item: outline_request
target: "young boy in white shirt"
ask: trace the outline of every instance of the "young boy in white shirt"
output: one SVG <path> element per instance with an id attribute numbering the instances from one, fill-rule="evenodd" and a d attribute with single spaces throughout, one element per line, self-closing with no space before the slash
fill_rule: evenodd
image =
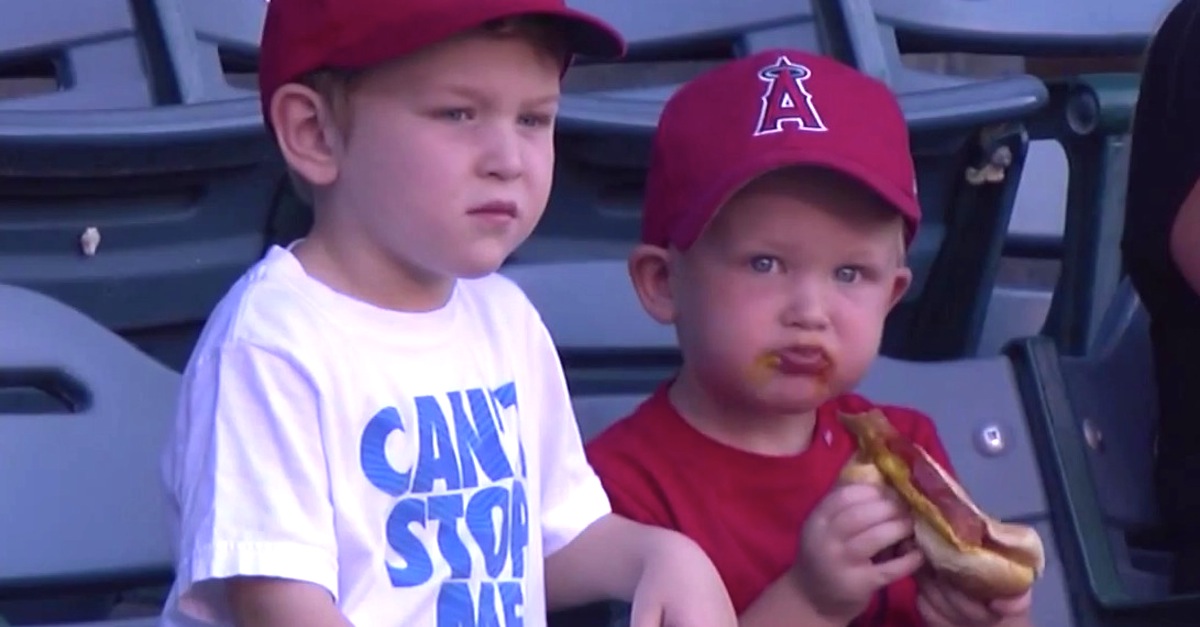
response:
<path id="1" fill-rule="evenodd" d="M 562 74 L 574 53 L 619 56 L 625 44 L 611 28 L 554 0 L 272 0 L 264 26 L 259 77 L 263 111 L 298 188 L 315 207 L 311 234 L 286 248 L 274 247 L 235 284 L 213 312 L 185 372 L 180 405 L 163 463 L 177 556 L 177 579 L 164 612 L 163 625 L 311 626 L 544 625 L 547 610 L 611 597 L 634 600 L 634 625 L 733 625 L 737 619 L 715 569 L 697 546 L 682 535 L 613 516 L 600 483 L 586 462 L 557 353 L 536 311 L 517 287 L 494 272 L 531 232 L 547 205 L 553 162 L 553 128 Z"/>

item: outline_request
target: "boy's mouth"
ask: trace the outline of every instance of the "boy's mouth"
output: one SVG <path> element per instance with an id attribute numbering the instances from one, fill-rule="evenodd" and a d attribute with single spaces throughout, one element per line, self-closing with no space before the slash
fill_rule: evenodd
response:
<path id="1" fill-rule="evenodd" d="M 779 352 L 777 370 L 786 375 L 811 376 L 819 376 L 826 372 L 831 364 L 826 352 L 823 348 L 816 346 L 796 346 Z"/>
<path id="2" fill-rule="evenodd" d="M 469 209 L 467 214 L 476 215 L 507 217 L 516 217 L 517 213 L 517 207 L 515 203 L 503 201 L 492 201 Z"/>
<path id="3" fill-rule="evenodd" d="M 823 376 L 830 370 L 832 363 L 827 351 L 823 347 L 815 345 L 795 345 L 782 350 L 765 353 L 757 361 L 760 365 L 785 375 L 817 377 Z"/>

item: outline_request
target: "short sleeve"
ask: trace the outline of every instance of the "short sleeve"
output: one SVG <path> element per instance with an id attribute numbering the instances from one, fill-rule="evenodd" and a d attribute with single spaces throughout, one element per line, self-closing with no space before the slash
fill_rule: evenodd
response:
<path id="1" fill-rule="evenodd" d="M 532 418 L 538 421 L 541 501 L 541 525 L 544 555 L 548 557 L 566 545 L 596 520 L 611 512 L 610 503 L 598 478 L 585 457 L 581 436 L 558 355 L 548 332 L 535 315 L 529 330 L 531 341 L 527 374 L 534 383 L 531 389 L 536 396 L 532 404 L 538 414 Z M 518 398 L 518 405 L 530 407 Z"/>
<path id="2" fill-rule="evenodd" d="M 630 428 L 634 423 L 634 417 L 629 417 L 611 427 L 588 445 L 587 454 L 609 497 L 614 513 L 640 523 L 673 529 L 677 529 L 670 516 L 664 494 L 649 468 L 642 463 L 642 459 L 654 459 L 654 455 L 646 456 L 639 445 L 638 433 Z"/>
<path id="3" fill-rule="evenodd" d="M 290 355 L 245 342 L 232 342 L 197 357 L 185 378 L 167 477 L 179 518 L 178 577 L 184 581 L 180 606 L 219 619 L 225 606 L 217 589 L 200 583 L 237 576 L 270 576 L 313 582 L 337 597 L 337 565 L 333 510 L 318 417 L 319 408 L 316 387 Z"/>

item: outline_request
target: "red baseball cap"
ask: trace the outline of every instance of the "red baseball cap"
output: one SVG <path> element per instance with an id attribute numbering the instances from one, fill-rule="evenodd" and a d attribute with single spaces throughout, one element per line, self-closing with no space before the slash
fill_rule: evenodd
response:
<path id="1" fill-rule="evenodd" d="M 495 19 L 524 15 L 542 15 L 560 18 L 570 53 L 609 58 L 622 56 L 625 51 L 625 41 L 611 26 L 591 15 L 566 7 L 564 0 L 269 0 L 260 45 L 259 84 L 264 120 L 269 125 L 269 103 L 276 89 L 310 72 L 324 68 L 361 69 L 399 57 Z"/>
<path id="2" fill-rule="evenodd" d="M 885 84 L 831 58 L 796 50 L 772 49 L 719 66 L 686 83 L 665 104 L 653 142 L 643 217 L 643 242 L 683 250 L 691 246 L 718 211 L 737 191 L 759 176 L 787 166 L 816 166 L 838 171 L 862 183 L 895 208 L 906 221 L 906 239 L 910 244 L 921 218 L 907 125 L 896 98 Z"/>

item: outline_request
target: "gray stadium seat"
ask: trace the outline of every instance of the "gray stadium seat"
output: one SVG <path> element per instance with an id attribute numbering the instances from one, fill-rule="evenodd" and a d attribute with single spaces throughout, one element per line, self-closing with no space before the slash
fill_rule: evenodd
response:
<path id="1" fill-rule="evenodd" d="M 256 0 L 152 0 L 173 72 L 177 80 L 181 101 L 187 103 L 236 99 L 258 99 L 257 84 L 252 75 L 256 71 L 259 42 L 267 2 Z"/>
<path id="2" fill-rule="evenodd" d="M 895 51 L 891 30 L 880 25 L 865 0 L 764 0 L 736 5 L 710 0 L 699 2 L 672 0 L 649 5 L 601 0 L 573 0 L 570 5 L 605 17 L 627 36 L 632 64 L 690 61 L 695 69 L 771 47 L 792 47 L 836 56 L 890 83 L 901 97 L 914 130 L 920 131 L 975 122 L 993 122 L 1027 114 L 1043 103 L 1045 92 L 1032 77 L 1020 76 L 1003 80 L 981 81 L 905 69 Z M 623 89 L 604 84 L 598 89 L 582 85 L 564 99 L 560 124 L 566 130 L 589 129 L 640 134 L 655 126 L 662 103 L 689 74 L 657 76 L 630 71 L 628 81 L 652 83 Z"/>
<path id="3" fill-rule="evenodd" d="M 20 78 L 27 82 L 48 82 L 56 73 L 55 60 L 75 79 L 57 89 L 28 89 L 22 96 L 0 101 L 0 111 L 33 106 L 43 109 L 70 109 L 98 105 L 138 107 L 150 105 L 154 97 L 152 86 L 137 69 L 140 62 L 141 44 L 136 28 L 136 17 L 128 3 L 114 3 L 108 0 L 74 0 L 68 10 L 58 11 L 35 10 L 40 3 L 8 0 L 0 12 L 0 76 Z"/>
<path id="4" fill-rule="evenodd" d="M 62 616 L 64 598 L 99 597 L 136 587 L 170 582 L 172 567 L 160 486 L 159 454 L 176 405 L 178 375 L 139 351 L 92 319 L 42 294 L 19 287 L 0 285 L 0 432 L 0 501 L 6 514 L 0 517 L 3 557 L 0 561 L 0 598 L 24 600 L 0 608 L 13 621 L 23 612 L 35 612 L 41 620 L 97 620 L 101 615 Z M 101 601 L 91 611 L 101 613 L 107 609 Z"/>
<path id="5" fill-rule="evenodd" d="M 1106 488 L 1098 494 L 1107 518 L 1122 529 L 1135 530 L 1153 529 L 1159 522 L 1151 481 L 1154 444 L 1158 411 L 1148 316 L 1131 284 L 1127 281 L 1122 284 L 1103 320 L 1098 342 L 1091 354 L 1085 358 L 1065 357 L 1062 361 L 1062 370 L 1076 418 L 1087 422 L 1100 438 L 1097 446 L 1088 448 L 1091 467 L 1098 482 Z"/>
<path id="6" fill-rule="evenodd" d="M 597 435 L 647 396 L 678 364 L 675 335 L 671 327 L 658 324 L 644 313 L 630 283 L 623 260 L 582 260 L 531 264 L 514 264 L 501 271 L 521 287 L 539 311 L 559 350 L 571 388 L 581 432 L 585 440 Z"/>
<path id="7" fill-rule="evenodd" d="M 815 42 L 816 34 L 806 2 L 787 0 L 760 0 L 740 4 L 737 11 L 731 11 L 723 0 L 665 0 L 649 5 L 601 0 L 569 0 L 570 7 L 603 16 L 627 39 L 630 54 L 635 58 L 670 48 L 697 50 L 715 46 L 732 46 L 750 50 L 792 44 L 797 38 Z"/>
<path id="8" fill-rule="evenodd" d="M 1097 346 L 1085 357 L 1062 356 L 1051 338 L 1032 337 L 1009 347 L 1030 420 L 1031 431 L 1052 501 L 1064 504 L 1055 509 L 1055 531 L 1073 540 L 1060 546 L 1081 612 L 1088 616 L 1088 625 L 1194 625 L 1200 597 L 1167 597 L 1172 557 L 1162 547 L 1153 479 L 1157 407 L 1148 318 L 1129 282 L 1122 282 L 1102 321 Z"/>
<path id="9" fill-rule="evenodd" d="M 1001 357 L 923 363 L 881 358 L 871 369 L 859 390 L 875 401 L 913 406 L 933 417 L 962 482 L 983 509 L 996 516 L 1037 526 L 1048 549 L 1048 570 L 1035 589 L 1034 622 L 1038 625 L 1066 627 L 1076 625 L 1058 548 L 1064 541 L 1051 523 L 1051 508 L 1030 436 L 1022 400 L 1008 359 Z M 643 312 L 635 296 L 622 261 L 582 261 L 509 266 L 502 272 L 519 284 L 540 311 L 561 352 L 582 432 L 589 439 L 622 418 L 671 372 L 678 359 L 674 334 L 670 327 L 659 325 Z M 1001 447 L 987 445 L 999 434 Z"/>
<path id="10" fill-rule="evenodd" d="M 923 0 L 916 2 L 901 0 L 869 0 L 883 23 L 918 41 L 921 47 L 955 48 L 960 51 L 993 54 L 1098 56 L 1121 54 L 1140 54 L 1144 49 L 1150 36 L 1174 0 L 1145 0 L 1137 3 L 1120 0 L 1061 0 L 1051 3 L 1028 0 Z"/>
<path id="11" fill-rule="evenodd" d="M 1013 238 L 1012 249 L 1030 251 L 1037 256 L 1063 256 L 1063 268 L 1045 330 L 1066 353 L 1082 355 L 1096 336 L 1100 313 L 1107 305 L 1122 275 L 1118 243 L 1121 230 L 1125 179 L 1124 146 L 1137 93 L 1138 76 L 1128 74 L 1063 77 L 1049 82 L 1050 103 L 1030 125 L 1032 139 L 1060 141 L 1066 153 L 1069 170 L 1065 224 L 1061 241 L 1042 238 Z M 1064 0 L 1060 2 L 1029 0 L 870 0 L 881 22 L 895 33 L 905 50 L 928 52 L 967 52 L 1004 55 L 1084 57 L 1140 56 L 1175 0 Z"/>
<path id="12" fill-rule="evenodd" d="M 181 368 L 198 327 L 223 291 L 264 249 L 271 209 L 284 178 L 273 144 L 263 131 L 255 91 L 236 87 L 254 56 L 251 34 L 260 27 L 266 4 L 256 0 L 81 0 L 68 2 L 0 1 L 0 282 L 26 286 L 61 299 L 123 334 L 167 364 Z M 93 255 L 83 253 L 85 232 L 100 236 Z"/>

